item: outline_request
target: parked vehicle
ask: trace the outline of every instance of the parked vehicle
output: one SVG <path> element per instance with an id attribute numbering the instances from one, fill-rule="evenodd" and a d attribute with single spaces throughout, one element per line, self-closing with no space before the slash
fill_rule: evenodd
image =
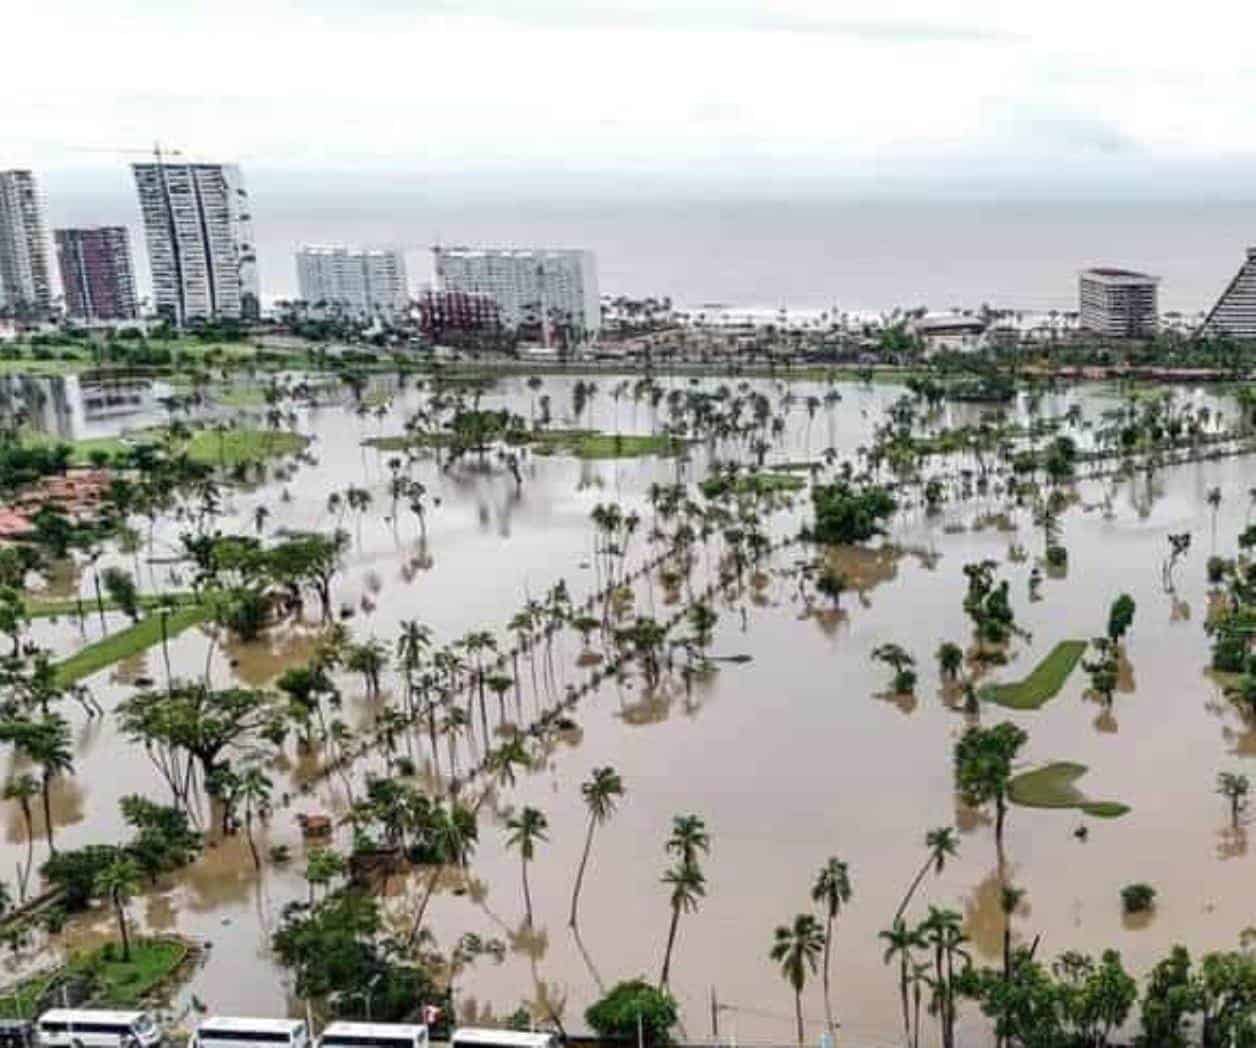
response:
<path id="1" fill-rule="evenodd" d="M 386 1024 L 338 1021 L 332 1023 L 323 1030 L 319 1042 L 319 1048 L 425 1048 L 428 1044 L 428 1031 L 426 1026 L 421 1024 Z"/>
<path id="2" fill-rule="evenodd" d="M 152 1048 L 163 1043 L 163 1034 L 150 1013 L 143 1011 L 116 1011 L 85 1009 L 53 1009 L 43 1013 L 38 1019 L 37 1030 L 38 1044 L 44 1048 Z"/>
<path id="3" fill-rule="evenodd" d="M 189 1048 L 278 1048 L 309 1048 L 312 1043 L 306 1023 L 302 1020 L 246 1017 L 213 1017 L 200 1022 L 189 1042 Z"/>
<path id="4" fill-rule="evenodd" d="M 36 1031 L 34 1023 L 23 1020 L 0 1020 L 0 1048 L 34 1048 Z"/>
<path id="5" fill-rule="evenodd" d="M 481 1028 L 460 1028 L 454 1031 L 451 1040 L 451 1048 L 559 1048 L 559 1038 L 554 1033 L 534 1032 L 524 1032 L 501 1029 Z"/>

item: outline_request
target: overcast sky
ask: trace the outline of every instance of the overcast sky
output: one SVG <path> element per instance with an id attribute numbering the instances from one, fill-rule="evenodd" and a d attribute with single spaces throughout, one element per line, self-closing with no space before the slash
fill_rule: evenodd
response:
<path id="1" fill-rule="evenodd" d="M 1179 187 L 1215 177 L 1217 190 L 1241 188 L 1254 169 L 1251 106 L 1256 96 L 1256 5 L 1229 0 L 1197 0 L 1186 7 L 1135 0 L 1053 0 L 1050 4 L 988 0 L 448 0 L 213 0 L 8 0 L 5 23 L 10 42 L 0 63 L 0 166 L 22 165 L 53 172 L 117 163 L 110 150 L 145 146 L 152 141 L 269 170 L 441 174 L 627 173 L 714 183 L 766 179 L 1038 180 L 1044 183 Z"/>

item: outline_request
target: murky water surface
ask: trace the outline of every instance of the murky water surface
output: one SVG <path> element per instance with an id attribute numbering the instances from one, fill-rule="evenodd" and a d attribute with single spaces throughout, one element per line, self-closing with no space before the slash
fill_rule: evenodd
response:
<path id="1" fill-rule="evenodd" d="M 1175 941 L 1197 948 L 1227 948 L 1253 919 L 1249 897 L 1255 859 L 1213 789 L 1218 770 L 1242 770 L 1256 753 L 1256 737 L 1207 675 L 1205 564 L 1215 527 L 1204 494 L 1216 485 L 1225 493 L 1215 523 L 1217 549 L 1228 550 L 1249 516 L 1250 459 L 1189 464 L 1116 487 L 1110 516 L 1097 509 L 1105 488 L 1089 481 L 1062 522 L 1070 559 L 1067 578 L 1046 580 L 1040 602 L 1028 601 L 1029 559 L 1008 557 L 1014 544 L 1040 554 L 1043 540 L 1027 509 L 1009 514 L 996 496 L 947 505 L 937 517 L 906 510 L 893 528 L 894 551 L 837 555 L 858 584 L 836 612 L 805 615 L 794 581 L 771 572 L 748 601 L 720 605 L 713 654 L 753 656 L 694 686 L 644 696 L 639 680 L 608 684 L 584 700 L 548 760 L 484 807 L 471 893 L 438 892 L 429 913 L 433 932 L 445 947 L 467 930 L 508 941 L 505 961 L 479 960 L 455 984 L 461 1015 L 504 1014 L 543 995 L 575 1031 L 600 984 L 659 971 L 669 915 L 663 846 L 673 814 L 700 813 L 712 832 L 708 899 L 681 921 L 672 978 L 690 1038 L 709 1037 L 711 991 L 722 1004 L 720 1035 L 750 1041 L 792 1037 L 792 995 L 768 956 L 774 926 L 806 908 L 814 872 L 830 854 L 850 862 L 855 896 L 840 919 L 834 957 L 834 998 L 850 1043 L 896 1043 L 897 986 L 877 940 L 922 859 L 924 830 L 960 820 L 962 852 L 917 898 L 962 910 L 979 956 L 995 961 L 1002 929 L 990 825 L 955 808 L 950 750 L 965 721 L 941 686 L 932 652 L 946 639 L 967 643 L 962 565 L 991 557 L 1011 582 L 1017 616 L 1032 635 L 990 679 L 1022 677 L 1058 640 L 1102 633 L 1111 599 L 1126 591 L 1138 602 L 1126 677 L 1110 715 L 1085 697 L 1081 672 L 1040 712 L 982 711 L 987 722 L 1010 717 L 1030 731 L 1026 765 L 1061 759 L 1086 764 L 1085 792 L 1131 805 L 1128 817 L 1102 822 L 1068 811 L 1011 809 L 1007 847 L 1015 881 L 1027 894 L 1014 920 L 1018 936 L 1041 936 L 1040 954 L 1116 946 L 1139 973 Z M 268 529 L 335 527 L 326 497 L 350 484 L 369 486 L 376 500 L 368 513 L 343 515 L 354 544 L 336 598 L 355 607 L 353 634 L 394 642 L 401 619 L 427 621 L 442 641 L 485 627 L 506 642 L 506 623 L 522 603 L 564 577 L 577 598 L 594 589 L 592 507 L 613 499 L 649 512 L 644 496 L 649 484 L 703 476 L 705 451 L 686 464 L 660 458 L 586 463 L 565 456 L 527 459 L 521 491 L 500 467 L 444 474 L 431 462 L 416 474 L 442 502 L 429 513 L 427 545 L 407 511 L 391 520 L 386 454 L 360 445 L 365 436 L 396 433 L 422 394 L 403 391 L 386 417 L 358 417 L 340 406 L 304 410 L 301 424 L 319 461 L 288 480 L 230 494 L 226 529 L 251 530 L 256 506 L 269 508 Z M 177 930 L 213 945 L 189 988 L 216 1012 L 266 1015 L 297 1008 L 266 945 L 284 902 L 306 894 L 297 811 L 344 811 L 343 785 L 335 778 L 275 817 L 260 845 L 290 844 L 294 862 L 256 874 L 243 835 L 214 844 L 190 870 L 133 903 L 134 915 L 152 931 Z M 78 774 L 59 783 L 52 801 L 58 842 L 66 848 L 111 839 L 119 832 L 118 798 L 136 792 L 162 798 L 165 787 L 142 751 L 120 740 L 112 716 L 92 721 L 74 707 Z M 864 443 L 900 388 L 841 385 L 842 400 L 809 417 L 802 401 L 829 388 L 797 382 L 788 431 L 769 460 L 814 458 L 830 444 L 846 455 Z M 298 624 L 216 656 L 213 679 L 259 686 L 310 654 L 316 630 Z M 629 791 L 617 815 L 597 835 L 581 901 L 581 942 L 565 922 L 587 819 L 578 784 L 604 764 L 616 766 Z M 526 935 L 517 854 L 505 849 L 504 815 L 527 803 L 545 811 L 551 827 L 530 875 L 538 928 Z M 647 433 L 657 421 L 648 406 L 608 396 L 613 380 L 605 379 L 579 424 Z M 886 671 L 869 660 L 872 648 L 890 640 L 908 647 L 921 663 L 915 700 L 885 699 Z M 161 677 L 159 648 L 90 678 L 93 694 L 109 711 L 142 676 Z M 1122 923 L 1118 888 L 1142 880 L 1159 889 L 1155 918 L 1139 929 Z M 101 634 L 91 614 L 83 621 L 37 622 L 33 635 L 65 653 Z M 1173 599 L 1160 586 L 1167 533 L 1188 530 L 1195 536 Z M 201 674 L 210 638 L 194 628 L 169 646 L 176 673 Z M 1049 398 L 1042 410 L 1059 415 L 1075 402 L 1092 418 L 1118 402 L 1096 386 Z M 28 846 L 20 812 L 6 808 L 0 868 L 12 870 Z M 538 392 L 505 378 L 484 399 L 529 417 Z M 353 725 L 372 723 L 360 677 L 341 676 Z M 572 378 L 545 379 L 556 419 L 571 422 Z M 180 583 L 180 566 L 140 564 L 145 589 Z M 112 931 L 104 913 L 75 925 L 71 942 L 90 942 Z M 574 636 L 558 648 L 569 681 L 583 679 Z M 178 525 L 163 523 L 154 536 L 158 557 L 176 551 Z M 293 758 L 274 771 L 279 792 L 290 792 L 303 767 Z M 57 579 L 57 592 L 92 592 L 87 572 Z M 823 1012 L 817 981 L 804 1002 L 817 1037 Z M 640 586 L 637 601 L 663 611 L 658 584 Z M 977 407 L 952 406 L 954 422 L 976 419 Z M 796 528 L 800 513 L 785 511 L 773 530 Z M 793 546 L 774 558 L 785 569 L 802 552 Z M 36 862 L 47 852 L 37 814 Z M 646 553 L 640 536 L 629 561 Z"/>

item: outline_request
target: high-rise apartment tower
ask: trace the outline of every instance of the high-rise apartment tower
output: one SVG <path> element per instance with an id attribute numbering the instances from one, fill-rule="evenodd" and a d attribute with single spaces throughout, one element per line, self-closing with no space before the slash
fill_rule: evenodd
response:
<path id="1" fill-rule="evenodd" d="M 255 319 L 260 311 L 256 250 L 253 238 L 250 203 L 239 168 L 235 165 L 157 162 L 132 164 L 144 224 L 156 312 L 180 326 L 195 321 Z"/>

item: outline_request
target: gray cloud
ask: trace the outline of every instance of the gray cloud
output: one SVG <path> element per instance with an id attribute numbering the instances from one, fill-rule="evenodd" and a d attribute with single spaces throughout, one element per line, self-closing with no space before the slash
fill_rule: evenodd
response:
<path id="1" fill-rule="evenodd" d="M 398 17 L 418 15 L 484 18 L 526 26 L 563 29 L 608 28 L 719 32 L 759 32 L 841 36 L 877 43 L 1014 43 L 1025 38 L 987 26 L 910 20 L 847 19 L 821 14 L 769 9 L 760 5 L 722 5 L 718 8 L 689 3 L 652 5 L 646 2 L 602 4 L 574 0 L 433 0 L 359 0 L 352 9 L 355 15 L 372 14 Z M 318 0 L 310 6 L 330 14 L 344 10 L 335 0 Z"/>

